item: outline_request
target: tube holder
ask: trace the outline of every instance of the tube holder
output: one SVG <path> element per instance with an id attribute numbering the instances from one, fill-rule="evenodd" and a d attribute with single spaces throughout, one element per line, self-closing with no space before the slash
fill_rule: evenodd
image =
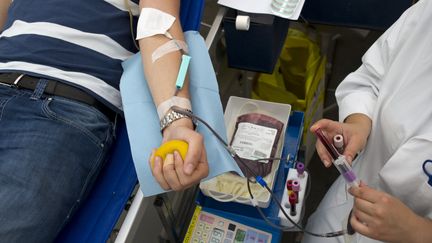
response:
<path id="1" fill-rule="evenodd" d="M 304 198 L 307 187 L 308 174 L 305 170 L 303 173 L 303 177 L 299 177 L 297 170 L 293 168 L 289 168 L 287 179 L 286 181 L 282 199 L 281 203 L 285 210 L 285 211 L 296 224 L 298 224 L 304 213 L 303 210 L 305 201 Z M 296 203 L 296 215 L 292 216 L 290 214 L 290 208 L 291 206 L 288 199 L 288 190 L 286 186 L 286 182 L 289 180 L 295 180 L 299 181 L 300 185 L 300 190 L 298 193 L 298 203 Z M 299 231 L 299 229 L 294 226 L 285 216 L 279 208 L 278 216 L 280 219 L 280 224 L 286 227 L 293 227 L 292 231 Z"/>

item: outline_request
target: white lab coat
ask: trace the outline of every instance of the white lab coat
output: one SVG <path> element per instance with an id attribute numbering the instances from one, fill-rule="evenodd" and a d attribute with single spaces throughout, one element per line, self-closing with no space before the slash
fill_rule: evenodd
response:
<path id="1" fill-rule="evenodd" d="M 432 2 L 428 0 L 421 0 L 405 12 L 372 46 L 362 58 L 363 64 L 359 69 L 347 76 L 337 89 L 336 96 L 340 110 L 340 121 L 344 120 L 348 115 L 355 113 L 362 113 L 368 115 L 372 120 L 372 130 L 365 148 L 353 163 L 354 170 L 359 178 L 371 187 L 384 191 L 400 199 L 417 214 L 425 217 L 432 218 L 432 187 L 427 184 L 428 178 L 422 170 L 422 165 L 425 160 L 432 159 Z M 332 232 L 346 227 L 349 212 L 352 208 L 353 201 L 352 196 L 347 193 L 344 180 L 340 176 L 326 195 L 315 213 L 309 218 L 307 229 L 313 232 L 320 233 Z M 318 238 L 305 235 L 303 242 L 378 242 L 356 233 L 354 237 Z"/>

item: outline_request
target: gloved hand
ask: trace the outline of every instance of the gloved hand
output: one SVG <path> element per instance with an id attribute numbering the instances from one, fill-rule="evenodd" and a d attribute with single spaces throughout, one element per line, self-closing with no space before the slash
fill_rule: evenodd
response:
<path id="1" fill-rule="evenodd" d="M 334 136 L 338 134 L 343 135 L 344 139 L 344 146 L 345 148 L 343 153 L 350 164 L 357 153 L 362 150 L 365 146 L 369 135 L 371 130 L 371 119 L 365 115 L 361 114 L 352 114 L 346 119 L 344 123 L 334 121 L 327 119 L 321 119 L 311 126 L 310 131 L 315 132 L 319 127 L 324 132 L 328 140 L 332 141 Z M 331 166 L 332 159 L 330 155 L 327 151 L 322 143 L 318 139 L 316 145 L 317 152 L 324 165 L 327 167 Z"/>
<path id="2" fill-rule="evenodd" d="M 168 154 L 163 162 L 160 157 L 154 158 L 154 166 L 152 170 L 153 175 L 163 189 L 167 190 L 171 189 L 177 191 L 185 189 L 199 182 L 208 175 L 209 169 L 202 135 L 193 130 L 193 125 L 190 119 L 183 118 L 175 121 L 163 131 L 163 143 L 170 140 L 182 140 L 188 143 L 188 149 L 185 160 L 183 160 L 177 151 L 172 154 Z M 154 150 L 148 163 L 153 160 Z"/>

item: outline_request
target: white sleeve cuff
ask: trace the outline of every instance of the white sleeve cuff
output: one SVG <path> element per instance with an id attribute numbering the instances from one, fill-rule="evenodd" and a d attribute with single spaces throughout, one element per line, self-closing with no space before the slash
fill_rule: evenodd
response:
<path id="1" fill-rule="evenodd" d="M 339 103 L 339 121 L 342 122 L 350 115 L 356 113 L 360 113 L 372 118 L 373 113 L 376 101 L 376 97 L 369 93 L 363 92 L 353 93 L 344 97 Z"/>

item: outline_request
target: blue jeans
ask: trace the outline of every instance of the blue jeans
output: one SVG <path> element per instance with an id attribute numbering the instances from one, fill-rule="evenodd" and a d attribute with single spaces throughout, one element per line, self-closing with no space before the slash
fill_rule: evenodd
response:
<path id="1" fill-rule="evenodd" d="M 113 140 L 114 124 L 100 112 L 91 106 L 71 100 L 59 97 L 46 97 L 35 91 L 7 87 L 0 84 L 0 242 L 51 242 L 74 212 L 89 190 L 96 176 L 104 163 L 107 152 Z"/>

